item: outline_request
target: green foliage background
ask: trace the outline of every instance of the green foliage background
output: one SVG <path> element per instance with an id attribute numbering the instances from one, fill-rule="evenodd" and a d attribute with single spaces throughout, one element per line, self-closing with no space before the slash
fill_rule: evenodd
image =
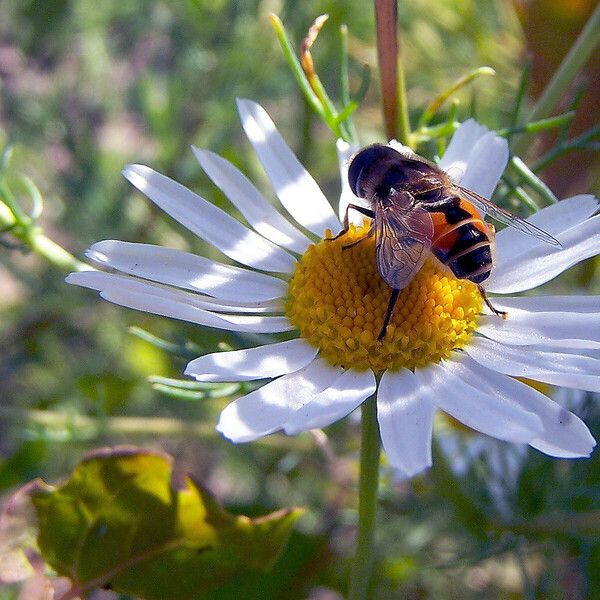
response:
<path id="1" fill-rule="evenodd" d="M 263 104 L 305 164 L 332 199 L 338 194 L 337 160 L 331 135 L 309 112 L 284 61 L 267 17 L 271 11 L 280 15 L 297 44 L 316 15 L 326 12 L 331 16 L 313 51 L 319 74 L 334 98 L 338 87 L 339 25 L 348 24 L 356 87 L 360 62 L 376 67 L 372 3 L 347 0 L 302 2 L 271 0 L 239 2 L 222 0 L 0 1 L 0 145 L 15 142 L 11 171 L 25 173 L 39 185 L 46 202 L 42 222 L 48 234 L 79 257 L 93 241 L 110 238 L 163 244 L 210 255 L 210 249 L 178 227 L 127 186 L 119 171 L 128 162 L 143 162 L 183 183 L 222 207 L 225 200 L 202 173 L 188 147 L 193 144 L 221 153 L 267 190 L 266 180 L 240 129 L 233 99 L 246 96 Z M 250 337 L 202 329 L 114 307 L 83 290 L 66 287 L 62 273 L 17 248 L 0 248 L 0 489 L 6 490 L 41 474 L 48 481 L 64 475 L 88 449 L 104 444 L 127 443 L 166 448 L 218 496 L 229 509 L 257 515 L 283 506 L 302 505 L 311 508 L 271 576 L 224 588 L 215 598 L 239 597 L 241 584 L 246 598 L 286 598 L 318 597 L 319 588 L 344 592 L 354 523 L 357 426 L 347 419 L 328 430 L 336 460 L 327 459 L 307 434 L 296 438 L 277 437 L 236 448 L 211 432 L 219 411 L 231 397 L 192 401 L 165 396 L 148 382 L 149 375 L 179 377 L 186 360 L 223 342 L 236 346 L 252 344 Z M 600 594 L 598 533 L 599 461 L 557 461 L 531 451 L 515 484 L 503 482 L 508 503 L 500 510 L 489 497 L 490 462 L 476 459 L 464 479 L 454 480 L 439 455 L 434 471 L 410 483 L 397 483 L 389 476 L 383 488 L 380 522 L 380 555 L 374 584 L 376 597 L 437 598 L 585 598 Z M 485 63 L 497 70 L 498 77 L 481 79 L 461 95 L 461 117 L 473 114 L 492 127 L 506 126 L 523 64 L 524 35 L 511 4 L 492 0 L 408 0 L 399 4 L 403 51 L 413 120 L 434 96 L 467 71 Z M 383 138 L 375 72 L 372 86 L 355 119 L 363 143 Z M 597 264 L 589 261 L 557 289 L 587 286 L 588 293 L 598 293 Z M 177 345 L 174 355 L 131 335 L 130 326 L 141 327 Z M 598 436 L 600 421 L 590 398 L 579 412 Z M 0 590 L 1 600 L 16 597 L 14 589 Z"/>

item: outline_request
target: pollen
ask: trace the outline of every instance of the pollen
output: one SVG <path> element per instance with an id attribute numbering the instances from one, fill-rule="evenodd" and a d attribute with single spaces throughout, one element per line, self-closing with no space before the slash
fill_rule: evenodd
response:
<path id="1" fill-rule="evenodd" d="M 369 227 L 352 227 L 346 234 L 335 240 L 326 239 L 309 247 L 297 265 L 289 286 L 286 310 L 288 317 L 308 342 L 320 349 L 320 355 L 333 365 L 360 370 L 371 369 L 377 373 L 392 369 L 424 367 L 448 357 L 453 350 L 463 348 L 476 328 L 483 301 L 476 285 L 467 280 L 455 278 L 451 272 L 432 256 L 426 262 L 407 287 L 400 293 L 384 339 L 378 340 L 392 288 L 381 278 L 376 265 L 374 239 L 365 237 Z M 343 248 L 359 240 L 352 248 Z"/>

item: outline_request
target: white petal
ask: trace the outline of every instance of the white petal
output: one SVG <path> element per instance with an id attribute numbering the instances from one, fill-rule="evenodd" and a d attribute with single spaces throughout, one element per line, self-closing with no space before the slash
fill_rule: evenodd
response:
<path id="1" fill-rule="evenodd" d="M 222 264 L 194 254 L 154 245 L 126 242 L 114 240 L 105 240 L 94 244 L 85 253 L 89 259 L 106 267 L 156 282 L 200 292 L 225 300 L 253 302 L 285 297 L 288 283 L 275 277 L 246 269 Z"/>
<path id="2" fill-rule="evenodd" d="M 313 360 L 319 350 L 301 339 L 287 341 L 241 350 L 213 353 L 195 359 L 188 363 L 184 374 L 195 377 L 198 381 L 209 382 L 216 382 L 245 381 L 257 379 L 276 377 L 296 371 L 304 367 Z"/>
<path id="3" fill-rule="evenodd" d="M 481 317 L 477 329 L 478 333 L 500 342 L 515 345 L 548 345 L 558 348 L 600 348 L 600 314 L 591 312 L 585 313 L 555 312 L 531 312 L 515 308 L 508 309 L 500 302 L 494 301 L 494 307 L 500 310 L 509 310 L 506 320 L 495 315 Z"/>
<path id="4" fill-rule="evenodd" d="M 562 407 L 540 392 L 521 382 L 483 367 L 463 353 L 456 361 L 447 361 L 446 368 L 475 388 L 507 397 L 529 411 L 536 414 L 541 420 L 544 430 L 538 437 L 530 441 L 530 445 L 549 455 L 564 458 L 572 458 L 589 456 L 596 443 L 585 423 L 575 415 Z"/>
<path id="5" fill-rule="evenodd" d="M 239 210 L 254 229 L 264 237 L 281 246 L 302 254 L 311 242 L 306 236 L 297 229 L 270 204 L 244 174 L 239 171 L 236 167 L 215 153 L 197 148 L 193 146 L 192 149 L 199 163 L 210 178 Z"/>
<path id="6" fill-rule="evenodd" d="M 340 139 L 338 139 L 336 144 L 340 171 L 341 184 L 342 188 L 340 197 L 338 213 L 341 222 L 345 217 L 347 208 L 349 204 L 355 204 L 369 208 L 366 201 L 354 195 L 350 188 L 348 177 L 348 171 L 350 159 L 359 148 L 355 145 L 351 145 Z M 354 210 L 350 210 L 348 214 L 350 223 L 357 225 L 361 225 L 364 219 L 363 215 Z"/>
<path id="7" fill-rule="evenodd" d="M 198 236 L 210 243 L 234 260 L 260 270 L 287 273 L 293 272 L 295 259 L 282 249 L 246 227 L 223 211 L 175 181 L 143 165 L 129 165 L 123 171 L 124 177 L 169 215 Z"/>
<path id="8" fill-rule="evenodd" d="M 102 291 L 99 296 L 110 302 L 123 306 L 141 311 L 211 327 L 235 331 L 258 333 L 274 333 L 292 330 L 294 326 L 284 317 L 269 317 L 251 316 L 221 315 L 173 301 L 134 292 Z"/>
<path id="9" fill-rule="evenodd" d="M 331 206 L 314 180 L 302 165 L 277 130 L 273 122 L 263 108 L 250 100 L 238 99 L 238 108 L 243 127 L 261 162 L 281 203 L 297 222 L 319 237 L 323 237 L 326 227 L 337 232 L 340 227 L 340 223 Z"/>
<path id="10" fill-rule="evenodd" d="M 503 310 L 509 311 L 516 309 L 532 312 L 560 312 L 583 313 L 600 313 L 600 296 L 562 295 L 543 296 L 537 295 L 533 296 L 499 297 L 494 298 L 494 306 L 498 306 Z"/>
<path id="11" fill-rule="evenodd" d="M 235 443 L 251 441 L 279 430 L 295 411 L 330 385 L 341 373 L 342 369 L 333 367 L 321 359 L 316 359 L 303 369 L 281 377 L 230 403 L 222 412 L 216 430 Z"/>
<path id="12" fill-rule="evenodd" d="M 505 345 L 485 338 L 473 338 L 465 350 L 476 362 L 490 369 L 513 376 L 527 378 L 553 384 L 591 391 L 600 391 L 600 360 L 586 356 L 542 350 L 534 347 L 512 346 Z"/>
<path id="13" fill-rule="evenodd" d="M 252 314 L 279 313 L 284 312 L 284 301 L 280 299 L 255 302 L 239 302 L 216 299 L 202 294 L 191 293 L 175 288 L 165 286 L 124 275 L 99 271 L 85 271 L 83 275 L 79 273 L 74 273 L 68 278 L 68 282 L 100 291 L 115 289 L 119 291 L 130 290 L 134 292 L 145 293 L 152 295 L 159 295 L 167 299 L 172 299 L 205 310 L 229 313 L 248 313 Z"/>
<path id="14" fill-rule="evenodd" d="M 473 147 L 468 159 L 466 171 L 460 183 L 464 187 L 477 193 L 486 198 L 491 197 L 506 167 L 509 158 L 508 141 L 492 132 L 488 132 L 477 141 Z"/>
<path id="15" fill-rule="evenodd" d="M 123 276 L 96 271 L 87 271 L 71 274 L 66 278 L 66 282 L 99 291 L 102 298 L 119 305 L 159 315 L 217 328 L 238 331 L 261 333 L 279 332 L 293 330 L 293 326 L 285 317 L 273 316 L 227 315 L 210 312 L 200 306 L 207 306 L 205 301 L 193 294 L 179 290 L 166 288 L 153 284 Z"/>
<path id="16" fill-rule="evenodd" d="M 461 124 L 453 136 L 444 154 L 439 163 L 440 167 L 445 170 L 456 183 L 460 183 L 466 172 L 469 159 L 472 150 L 479 139 L 488 133 L 488 129 L 485 126 L 478 123 L 473 119 L 469 119 Z"/>
<path id="17" fill-rule="evenodd" d="M 432 464 L 431 447 L 433 417 L 436 409 L 431 399 L 431 390 L 422 384 L 410 370 L 404 369 L 396 373 L 386 371 L 381 379 L 377 395 L 377 413 L 383 447 L 392 466 L 398 469 L 407 477 L 414 476 Z"/>
<path id="18" fill-rule="evenodd" d="M 511 293 L 527 290 L 538 286 L 554 278 L 569 268 L 585 259 L 600 253 L 600 216 L 595 216 L 581 224 L 555 236 L 562 243 L 562 250 L 534 238 L 529 249 L 523 251 L 519 256 L 509 260 L 498 251 L 496 265 L 486 286 L 487 290 L 498 293 Z"/>
<path id="19" fill-rule="evenodd" d="M 584 222 L 598 210 L 598 201 L 593 195 L 579 195 L 561 201 L 555 204 L 546 207 L 525 219 L 553 236 L 560 235 L 569 229 Z M 518 259 L 525 252 L 538 245 L 545 247 L 547 243 L 511 227 L 506 227 L 496 234 L 496 249 L 499 257 L 508 264 Z"/>
<path id="20" fill-rule="evenodd" d="M 395 139 L 390 139 L 387 145 L 405 156 L 410 157 L 419 157 L 410 147 L 403 144 Z"/>
<path id="21" fill-rule="evenodd" d="M 524 409 L 515 402 L 498 394 L 491 395 L 470 385 L 452 373 L 444 362 L 416 372 L 417 377 L 428 387 L 432 388 L 432 400 L 440 408 L 471 428 L 499 439 L 514 442 L 529 442 L 543 431 L 542 423 L 535 414 Z"/>
<path id="22" fill-rule="evenodd" d="M 375 376 L 371 370 L 360 372 L 348 370 L 343 373 L 328 387 L 297 410 L 284 424 L 284 430 L 286 434 L 291 435 L 310 429 L 325 427 L 346 416 L 356 408 L 367 398 L 375 392 L 376 386 Z"/>

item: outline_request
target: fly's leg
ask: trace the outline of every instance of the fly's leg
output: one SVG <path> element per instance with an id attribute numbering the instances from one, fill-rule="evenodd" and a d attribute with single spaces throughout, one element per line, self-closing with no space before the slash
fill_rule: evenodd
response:
<path id="1" fill-rule="evenodd" d="M 388 325 L 392 315 L 396 303 L 400 292 L 400 290 L 396 289 L 392 289 L 382 328 L 378 336 L 377 340 L 382 341 L 386 334 Z"/>
<path id="2" fill-rule="evenodd" d="M 354 247 L 365 240 L 373 236 L 374 232 L 374 227 L 372 226 L 369 230 L 367 234 L 363 237 L 349 244 L 342 246 L 342 250 L 346 250 Z"/>
<path id="3" fill-rule="evenodd" d="M 343 221 L 343 229 L 335 236 L 331 238 L 327 238 L 327 241 L 333 241 L 344 235 L 348 232 L 349 228 L 349 210 L 353 209 L 370 218 L 374 220 L 375 213 L 371 210 L 362 206 L 354 204 L 348 204 Z"/>
<path id="4" fill-rule="evenodd" d="M 488 308 L 497 316 L 505 319 L 508 317 L 508 313 L 504 311 L 500 311 L 495 308 L 491 303 L 483 287 L 478 285 L 479 292 Z"/>

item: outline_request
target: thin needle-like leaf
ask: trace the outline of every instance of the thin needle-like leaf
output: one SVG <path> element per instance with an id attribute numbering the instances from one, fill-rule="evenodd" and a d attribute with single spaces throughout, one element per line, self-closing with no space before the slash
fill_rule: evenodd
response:
<path id="1" fill-rule="evenodd" d="M 454 83 L 435 98 L 422 114 L 419 123 L 419 128 L 427 125 L 446 101 L 456 92 L 480 76 L 488 76 L 495 75 L 495 71 L 489 67 L 485 66 L 478 68 L 455 81 Z"/>

